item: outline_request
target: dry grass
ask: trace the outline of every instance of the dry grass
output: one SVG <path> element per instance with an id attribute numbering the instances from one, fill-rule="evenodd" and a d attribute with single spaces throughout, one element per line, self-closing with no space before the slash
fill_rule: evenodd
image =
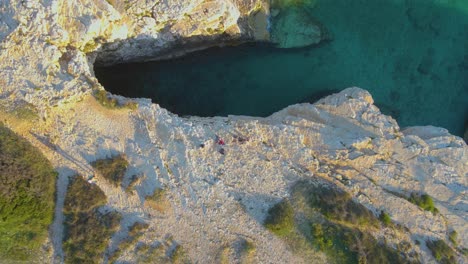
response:
<path id="1" fill-rule="evenodd" d="M 147 206 L 157 211 L 162 213 L 166 212 L 170 205 L 169 201 L 166 196 L 166 190 L 164 189 L 156 189 L 153 194 L 145 197 L 145 206 Z"/>

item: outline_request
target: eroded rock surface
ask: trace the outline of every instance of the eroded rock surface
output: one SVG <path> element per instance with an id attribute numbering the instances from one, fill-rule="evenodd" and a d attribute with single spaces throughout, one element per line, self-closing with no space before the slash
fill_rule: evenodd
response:
<path id="1" fill-rule="evenodd" d="M 237 261 L 236 254 L 225 250 L 244 238 L 254 242 L 256 249 L 254 263 L 301 263 L 309 261 L 295 255 L 282 241 L 264 228 L 262 223 L 270 206 L 289 195 L 289 187 L 299 180 L 319 178 L 334 183 L 349 192 L 353 198 L 377 214 L 383 209 L 407 231 L 397 234 L 383 228 L 376 237 L 386 237 L 391 243 L 408 242 L 424 263 L 433 263 L 434 259 L 423 243 L 419 245 L 414 241 L 441 239 L 448 242 L 448 233 L 455 229 L 460 235 L 457 242 L 460 248 L 468 248 L 466 187 L 468 172 L 468 147 L 463 139 L 450 135 L 445 129 L 430 127 L 414 127 L 401 130 L 394 119 L 384 115 L 374 105 L 370 94 L 360 88 L 350 88 L 312 104 L 293 105 L 266 118 L 232 116 L 225 118 L 181 118 L 144 99 L 137 99 L 138 109 L 109 109 L 102 106 L 89 94 L 101 88 L 92 71 L 93 56 L 85 55 L 108 43 L 119 42 L 105 47 L 101 60 L 110 62 L 146 58 L 146 39 L 151 50 L 186 52 L 194 47 L 186 40 L 205 34 L 209 36 L 228 35 L 229 41 L 255 38 L 265 33 L 250 24 L 251 13 L 258 14 L 263 1 L 161 1 L 150 4 L 146 1 L 64 1 L 9 1 L 7 5 L 0 5 L 0 109 L 3 122 L 43 151 L 60 173 L 58 182 L 56 215 L 50 238 L 52 246 L 51 261 L 62 262 L 63 202 L 68 176 L 78 174 L 88 177 L 95 174 L 90 162 L 124 152 L 130 165 L 123 184 L 128 185 L 134 175 L 138 180 L 134 191 L 128 192 L 99 177 L 92 179 L 108 197 L 108 206 L 122 214 L 122 231 L 139 221 L 147 223 L 149 227 L 138 240 L 143 243 L 156 243 L 171 240 L 182 246 L 188 257 L 195 263 L 212 263 L 224 254 L 233 262 Z M 424 192 L 434 198 L 439 215 L 425 211 L 401 197 L 411 192 Z M 156 188 L 164 188 L 168 206 L 164 211 L 153 209 L 145 205 L 145 197 L 152 194 Z M 110 257 L 127 234 L 121 231 L 113 237 L 105 255 Z M 139 255 L 128 248 L 116 260 L 134 262 Z M 458 252 L 459 262 L 467 260 Z M 138 54 L 138 45 L 142 45 L 143 52 Z M 129 99 L 116 97 L 122 103 Z M 325 261 L 322 255 L 315 259 Z"/>

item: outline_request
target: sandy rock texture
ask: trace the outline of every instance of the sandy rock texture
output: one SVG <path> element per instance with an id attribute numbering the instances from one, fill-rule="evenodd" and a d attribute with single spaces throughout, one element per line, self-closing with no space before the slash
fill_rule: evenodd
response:
<path id="1" fill-rule="evenodd" d="M 448 241 L 449 231 L 458 231 L 460 247 L 468 248 L 468 206 L 466 197 L 468 169 L 468 147 L 462 138 L 450 135 L 444 128 L 428 127 L 400 128 L 394 119 L 381 113 L 368 92 L 359 88 L 350 88 L 312 104 L 293 105 L 266 118 L 235 116 L 220 118 L 178 117 L 146 99 L 137 99 L 138 109 L 106 109 L 97 102 L 91 93 L 102 88 L 93 74 L 93 62 L 114 63 L 123 61 L 152 59 L 223 43 L 268 38 L 263 27 L 267 4 L 262 1 L 247 0 L 101 1 L 28 1 L 2 0 L 0 4 L 0 109 L 2 122 L 40 148 L 60 172 L 57 194 L 57 207 L 50 238 L 52 251 L 49 262 L 62 263 L 64 257 L 61 245 L 63 233 L 63 199 L 69 176 L 78 173 L 86 177 L 94 175 L 91 161 L 124 153 L 131 165 L 123 183 L 127 185 L 134 174 L 140 179 L 133 192 L 127 192 L 98 177 L 92 179 L 109 197 L 108 207 L 123 214 L 122 231 L 137 221 L 148 223 L 149 227 L 139 241 L 146 242 L 164 242 L 170 238 L 182 246 L 191 260 L 196 263 L 214 263 L 224 251 L 230 262 L 239 263 L 237 252 L 224 250 L 246 239 L 256 244 L 254 263 L 304 263 L 309 262 L 294 255 L 285 243 L 261 226 L 269 207 L 289 195 L 289 187 L 300 179 L 317 179 L 332 182 L 349 192 L 353 198 L 377 214 L 384 209 L 395 222 L 407 228 L 403 235 L 384 229 L 376 237 L 388 237 L 391 242 L 407 241 L 421 257 L 422 263 L 435 263 L 424 243 L 417 245 L 414 240 L 441 239 Z M 412 191 L 426 193 L 433 197 L 440 214 L 426 212 L 401 197 Z M 145 206 L 145 196 L 152 194 L 156 188 L 165 188 L 168 201 L 167 209 L 163 212 Z M 115 235 L 107 249 L 107 255 L 111 255 L 127 234 L 123 231 Z M 128 249 L 117 259 L 121 263 L 134 262 L 138 256 Z M 122 103 L 130 99 L 115 96 Z M 326 262 L 320 254 L 315 261 Z M 459 253 L 460 263 L 467 260 Z"/>

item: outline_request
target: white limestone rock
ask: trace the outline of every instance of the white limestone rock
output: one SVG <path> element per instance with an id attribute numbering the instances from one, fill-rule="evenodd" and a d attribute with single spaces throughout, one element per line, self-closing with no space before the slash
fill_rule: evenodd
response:
<path id="1" fill-rule="evenodd" d="M 175 39 L 203 35 L 208 28 L 216 25 L 234 39 L 249 39 L 255 35 L 250 24 L 237 24 L 262 10 L 263 1 L 246 0 L 186 1 L 168 1 L 153 5 L 148 1 L 58 1 L 29 1 L 9 0 L 0 5 L 0 108 L 2 122 L 26 138 L 49 158 L 60 173 L 57 194 L 63 194 L 66 187 L 66 176 L 77 173 L 86 176 L 95 174 L 89 162 L 118 153 L 125 153 L 131 166 L 125 180 L 134 175 L 142 175 L 134 193 L 128 193 L 96 177 L 95 182 L 109 197 L 108 207 L 123 213 L 122 226 L 129 226 L 136 218 L 151 225 L 140 240 L 146 242 L 164 241 L 169 235 L 183 247 L 192 261 L 200 263 L 213 263 L 222 248 L 246 237 L 254 241 L 257 248 L 253 261 L 257 263 L 305 263 L 309 261 L 294 255 L 284 242 L 266 230 L 261 223 L 271 205 L 289 195 L 289 187 L 298 180 L 305 179 L 330 181 L 349 192 L 354 199 L 376 213 L 385 210 L 399 224 L 408 230 L 399 237 L 386 230 L 374 235 L 396 241 L 408 241 L 424 263 L 433 263 L 434 259 L 424 245 L 417 246 L 413 240 L 440 239 L 448 241 L 447 233 L 454 229 L 459 233 L 458 246 L 468 248 L 467 201 L 468 147 L 463 140 L 435 127 L 414 127 L 401 131 L 394 119 L 381 113 L 368 92 L 359 88 L 350 88 L 312 104 L 292 105 L 266 118 L 235 116 L 207 118 L 192 117 L 182 118 L 144 99 L 135 99 L 139 109 L 110 110 L 99 105 L 89 93 L 102 88 L 93 74 L 94 51 L 106 46 L 100 54 L 111 62 L 148 58 L 146 51 L 137 54 L 136 49 L 147 44 L 149 48 L 183 53 L 198 48 L 185 41 L 175 50 Z M 49 262 L 62 262 L 62 202 L 58 202 L 50 239 L 53 251 Z M 170 210 L 164 214 L 145 208 L 142 198 L 158 187 L 165 187 L 170 204 Z M 435 215 L 424 211 L 399 196 L 414 192 L 425 192 L 433 197 L 440 214 Z M 10 114 L 12 110 L 26 104 L 35 108 L 39 118 L 32 120 L 17 120 Z M 135 263 L 137 256 L 131 250 L 126 250 L 117 261 Z M 221 146 L 215 142 L 216 136 L 225 139 L 224 155 L 220 153 Z M 119 241 L 116 235 L 106 253 L 112 253 Z M 316 262 L 327 262 L 322 255 L 317 255 Z M 37 135 L 47 139 L 47 144 L 37 139 Z M 467 259 L 459 254 L 460 264 Z M 129 99 L 116 97 L 122 103 Z M 205 8 L 210 8 L 203 19 Z"/>

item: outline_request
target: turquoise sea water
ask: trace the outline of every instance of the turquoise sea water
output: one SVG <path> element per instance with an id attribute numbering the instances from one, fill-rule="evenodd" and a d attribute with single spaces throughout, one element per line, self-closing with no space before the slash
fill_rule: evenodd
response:
<path id="1" fill-rule="evenodd" d="M 262 44 L 254 44 L 225 48 L 214 48 L 169 61 L 127 64 L 95 69 L 97 77 L 108 91 L 130 97 L 147 97 L 176 114 L 208 116 L 235 114 L 240 115 L 266 116 L 289 105 L 300 102 L 312 102 L 324 96 L 351 86 L 358 86 L 369 91 L 382 111 L 395 117 L 401 126 L 430 125 L 445 127 L 452 133 L 461 136 L 468 121 L 468 0 L 316 0 L 301 6 L 301 10 L 323 25 L 327 32 L 328 40 L 316 46 L 296 49 L 281 49 Z"/>

